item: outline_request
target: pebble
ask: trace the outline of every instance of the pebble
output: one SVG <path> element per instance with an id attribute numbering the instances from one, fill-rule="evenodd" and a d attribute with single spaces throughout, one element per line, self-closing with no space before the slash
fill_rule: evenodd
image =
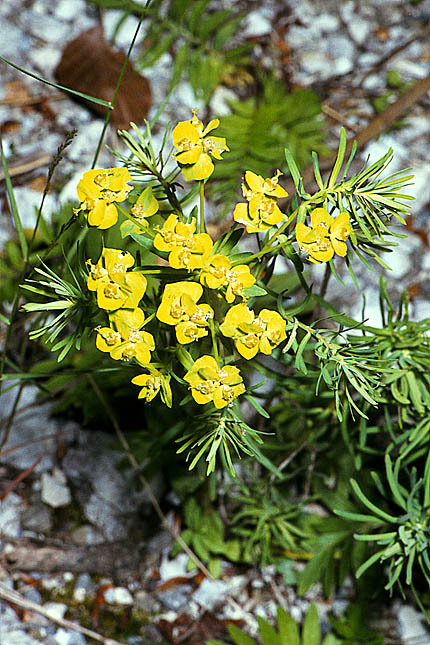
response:
<path id="1" fill-rule="evenodd" d="M 133 597 L 129 591 L 129 590 L 124 587 L 117 587 L 108 589 L 104 593 L 104 598 L 107 603 L 127 606 L 133 604 Z"/>
<path id="2" fill-rule="evenodd" d="M 223 602 L 224 602 L 229 592 L 229 586 L 224 582 L 217 580 L 212 580 L 205 578 L 193 595 L 193 600 L 206 610 L 212 611 Z"/>
<path id="3" fill-rule="evenodd" d="M 163 581 L 168 580 L 172 578 L 179 577 L 183 577 L 188 575 L 187 568 L 188 559 L 188 555 L 184 553 L 180 553 L 174 558 L 169 560 L 168 558 L 164 557 L 159 568 L 160 580 Z"/>
<path id="4" fill-rule="evenodd" d="M 73 594 L 73 598 L 76 602 L 81 603 L 84 601 L 87 596 L 91 594 L 94 590 L 94 585 L 89 574 L 88 573 L 84 573 L 79 575 L 76 581 L 74 588 Z"/>
<path id="5" fill-rule="evenodd" d="M 46 611 L 51 618 L 56 619 L 62 619 L 67 611 L 67 605 L 63 603 L 51 602 L 46 602 L 43 606 Z"/>
<path id="6" fill-rule="evenodd" d="M 84 636 L 80 632 L 69 630 L 65 630 L 63 627 L 57 630 L 55 637 L 55 642 L 59 645 L 86 645 L 86 640 Z"/>
<path id="7" fill-rule="evenodd" d="M 18 538 L 21 534 L 21 523 L 20 519 L 21 513 L 24 509 L 21 497 L 12 491 L 8 494 L 4 500 L 0 502 L 0 537 Z"/>
<path id="8" fill-rule="evenodd" d="M 22 515 L 22 524 L 24 528 L 42 533 L 48 533 L 52 527 L 52 522 L 51 513 L 48 507 L 41 502 L 32 502 L 25 510 Z"/>
<path id="9" fill-rule="evenodd" d="M 156 594 L 161 603 L 169 610 L 177 612 L 189 602 L 192 589 L 191 585 L 180 584 L 172 588 L 168 589 L 164 591 L 160 591 Z"/>
<path id="10" fill-rule="evenodd" d="M 402 639 L 403 643 L 416 643 L 420 645 L 430 645 L 430 636 L 425 626 L 423 615 L 412 606 L 404 605 L 398 606 L 400 603 L 396 603 L 398 608 L 397 615 L 400 635 Z"/>
<path id="11" fill-rule="evenodd" d="M 41 483 L 42 482 L 41 498 L 44 503 L 54 508 L 68 505 L 71 501 L 71 494 L 66 482 L 66 478 L 63 472 L 58 468 L 54 468 L 52 475 L 46 473 L 42 473 Z"/>
<path id="12" fill-rule="evenodd" d="M 101 532 L 94 527 L 90 525 L 83 525 L 74 530 L 72 534 L 73 541 L 78 544 L 85 545 L 83 544 L 90 545 L 102 544 L 105 540 Z"/>

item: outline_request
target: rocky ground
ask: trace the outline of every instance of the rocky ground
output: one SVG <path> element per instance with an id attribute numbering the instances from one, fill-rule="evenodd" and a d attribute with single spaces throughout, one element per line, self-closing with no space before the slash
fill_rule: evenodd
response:
<path id="1" fill-rule="evenodd" d="M 221 579 L 215 582 L 186 570 L 186 555 L 168 558 L 173 538 L 167 528 L 153 528 L 153 511 L 147 492 L 137 486 L 133 473 L 116 468 L 123 455 L 112 448 L 112 436 L 50 417 L 50 404 L 36 401 L 37 389 L 30 385 L 23 390 L 8 438 L 0 455 L 0 645 L 81 645 L 110 636 L 130 645 L 165 643 L 203 644 L 206 638 L 223 637 L 225 619 L 241 621 L 255 634 L 257 615 L 272 617 L 279 603 L 298 619 L 313 600 L 323 616 L 329 611 L 339 614 L 348 602 L 348 586 L 330 603 L 323 600 L 317 587 L 302 600 L 271 567 L 261 572 L 225 564 Z M 428 76 L 430 63 L 426 26 L 430 17 L 430 2 L 410 3 L 403 0 L 369 0 L 362 2 L 287 0 L 245 3 L 249 11 L 245 33 L 264 52 L 284 9 L 290 71 L 295 83 L 316 88 L 324 98 L 324 111 L 330 127 L 330 144 L 335 148 L 341 124 L 351 137 L 366 127 L 373 117 L 371 101 L 386 92 L 387 69 L 397 71 L 405 82 L 415 82 Z M 76 126 L 78 134 L 61 168 L 66 180 L 58 194 L 48 194 L 44 213 L 54 212 L 60 203 L 75 199 L 76 185 L 83 171 L 90 167 L 103 122 L 82 106 L 1 62 L 0 125 L 6 158 L 19 169 L 14 176 L 15 194 L 26 228 L 34 224 L 47 164 L 68 131 Z M 418 319 L 430 316 L 429 245 L 430 184 L 428 111 L 430 100 L 427 94 L 409 108 L 403 129 L 388 131 L 361 149 L 361 159 L 377 160 L 391 145 L 396 156 L 391 172 L 411 165 L 416 181 L 409 191 L 416 197 L 408 224 L 408 236 L 390 260 L 393 298 L 406 288 L 411 296 L 411 314 Z M 0 54 L 51 81 L 65 43 L 99 22 L 97 11 L 83 0 L 63 0 L 53 3 L 43 0 L 3 0 L 0 6 Z M 413 607 L 398 602 L 380 619 L 390 644 L 430 645 L 430 638 Z M 197 104 L 188 83 L 180 83 L 162 119 L 186 119 Z M 153 101 L 149 117 L 155 113 L 167 90 L 166 58 L 144 72 L 152 83 Z M 359 318 L 362 307 L 361 296 L 351 288 L 341 292 L 333 280 L 326 295 Z M 371 324 L 380 324 L 377 297 L 378 271 L 365 277 L 366 314 Z M 4 182 L 0 182 L 0 195 L 3 211 L 0 223 L 0 242 L 3 246 L 14 231 L 4 198 Z M 6 388 L 0 402 L 0 421 L 5 432 L 17 390 Z M 123 24 L 115 42 L 126 50 L 137 21 L 131 16 Z M 230 90 L 221 87 L 213 98 L 214 112 L 222 116 Z M 120 13 L 105 12 L 103 22 L 107 36 L 111 35 Z M 156 498 L 164 494 L 162 477 L 150 482 Z M 103 148 L 99 166 L 112 166 L 112 154 Z M 66 622 L 69 618 L 91 632 L 77 631 Z M 20 164 L 33 163 L 31 172 L 19 172 Z M 166 519 L 174 528 L 175 510 Z M 108 142 L 116 143 L 113 131 Z"/>

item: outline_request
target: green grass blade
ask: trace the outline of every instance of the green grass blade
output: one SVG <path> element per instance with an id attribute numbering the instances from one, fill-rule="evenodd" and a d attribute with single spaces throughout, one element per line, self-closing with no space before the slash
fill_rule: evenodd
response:
<path id="1" fill-rule="evenodd" d="M 16 202 L 6 160 L 3 149 L 1 135 L 0 138 L 0 151 L 2 164 L 4 172 L 7 193 L 8 195 L 11 209 L 17 231 L 22 253 L 24 259 L 26 259 L 28 254 L 28 247 Z"/>
<path id="2" fill-rule="evenodd" d="M 27 75 L 39 81 L 48 85 L 75 95 L 79 97 L 89 101 L 109 108 L 111 106 L 111 102 L 96 98 L 78 91 L 66 87 L 47 80 L 15 64 L 11 61 L 7 59 L 0 55 L 0 59 L 7 64 Z"/>

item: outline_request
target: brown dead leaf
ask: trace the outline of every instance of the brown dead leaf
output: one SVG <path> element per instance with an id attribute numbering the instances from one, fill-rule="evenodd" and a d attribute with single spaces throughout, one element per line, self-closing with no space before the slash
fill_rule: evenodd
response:
<path id="1" fill-rule="evenodd" d="M 103 30 L 99 25 L 82 33 L 75 39 L 68 44 L 64 50 L 61 60 L 55 71 L 56 78 L 60 84 L 75 90 L 106 101 L 112 100 L 117 81 L 126 57 L 123 52 L 112 49 L 104 37 Z M 128 62 L 120 87 L 111 119 L 112 124 L 120 129 L 124 128 L 128 129 L 130 121 L 138 123 L 144 120 L 147 116 L 151 101 L 151 88 L 148 80 L 136 72 Z M 85 101 L 89 108 L 102 115 L 106 115 L 107 109 L 94 103 Z"/>

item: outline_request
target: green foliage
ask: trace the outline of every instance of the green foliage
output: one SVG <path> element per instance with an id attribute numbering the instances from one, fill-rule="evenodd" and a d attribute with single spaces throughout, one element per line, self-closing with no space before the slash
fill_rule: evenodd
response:
<path id="1" fill-rule="evenodd" d="M 295 620 L 280 606 L 277 610 L 277 630 L 265 619 L 258 617 L 259 637 L 257 642 L 234 625 L 228 625 L 230 637 L 235 645 L 358 645 L 383 645 L 385 639 L 375 631 L 366 628 L 366 619 L 363 605 L 351 605 L 340 619 L 330 619 L 333 631 L 323 637 L 321 633 L 321 628 L 316 606 L 311 603 L 301 630 Z M 227 644 L 217 640 L 208 640 L 205 645 L 225 645 Z"/>
<path id="2" fill-rule="evenodd" d="M 273 486 L 269 487 L 266 491 L 261 489 L 261 485 L 254 484 L 251 489 L 242 485 L 243 494 L 234 498 L 235 504 L 240 504 L 240 510 L 232 516 L 233 532 L 241 537 L 244 547 L 244 552 L 243 556 L 246 561 L 258 562 L 262 567 L 272 562 L 286 551 L 290 553 L 300 551 L 303 540 L 307 535 L 300 527 L 300 519 L 303 512 L 298 503 L 289 503 L 285 497 Z"/>
<path id="3" fill-rule="evenodd" d="M 357 482 L 352 478 L 351 483 L 352 489 L 357 497 L 370 513 L 366 514 L 353 513 L 337 510 L 338 515 L 383 530 L 378 533 L 356 533 L 355 538 L 360 541 L 375 542 L 380 548 L 359 567 L 356 573 L 358 578 L 377 561 L 388 565 L 388 581 L 385 588 L 390 591 L 396 582 L 404 579 L 407 585 L 413 587 L 412 573 L 416 562 L 428 585 L 430 585 L 430 527 L 429 516 L 430 494 L 429 478 L 430 468 L 430 457 L 427 456 L 423 478 L 417 478 L 416 468 L 412 468 L 409 473 L 409 480 L 402 484 L 399 480 L 400 474 L 405 475 L 405 468 L 401 474 L 402 460 L 400 456 L 393 465 L 390 455 L 387 453 L 385 457 L 386 481 L 382 481 L 378 473 L 372 473 L 378 489 L 386 500 L 385 504 L 375 504 L 365 495 Z M 384 508 L 387 503 L 394 503 L 401 510 L 395 515 Z"/>
<path id="4" fill-rule="evenodd" d="M 208 565 L 208 569 L 214 577 L 218 577 L 221 573 L 221 560 L 218 556 L 223 556 L 233 561 L 237 561 L 241 559 L 241 553 L 242 549 L 239 540 L 235 539 L 226 540 L 224 536 L 225 531 L 223 522 L 220 516 L 217 512 L 202 508 L 198 503 L 194 497 L 190 497 L 184 505 L 184 518 L 187 528 L 181 533 L 181 537 L 188 545 L 192 547 L 197 556 Z M 174 554 L 182 549 L 178 543 L 171 554 Z M 190 559 L 189 568 L 194 568 L 194 564 Z"/>
<path id="5" fill-rule="evenodd" d="M 300 89 L 287 93 L 284 84 L 273 76 L 263 80 L 263 89 L 261 97 L 249 99 L 245 101 L 230 101 L 231 114 L 224 116 L 221 121 L 220 135 L 226 137 L 231 151 L 225 157 L 224 163 L 217 166 L 213 176 L 217 181 L 213 186 L 211 195 L 215 202 L 223 205 L 222 213 L 226 213 L 238 194 L 238 184 L 246 169 L 268 177 L 280 166 L 285 146 L 290 150 L 300 168 L 310 162 L 312 151 L 326 152 L 324 122 L 321 117 L 321 106 L 318 97 L 312 90 Z"/>

